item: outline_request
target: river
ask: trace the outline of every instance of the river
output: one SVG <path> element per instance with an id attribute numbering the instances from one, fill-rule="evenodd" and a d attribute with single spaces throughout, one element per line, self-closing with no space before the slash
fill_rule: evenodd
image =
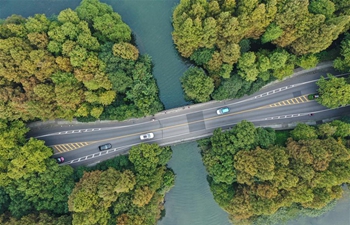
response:
<path id="1" fill-rule="evenodd" d="M 167 109 L 181 106 L 186 104 L 183 95 L 179 79 L 188 66 L 184 64 L 178 55 L 173 45 L 171 34 L 172 29 L 171 22 L 172 11 L 178 2 L 178 0 L 107 0 L 102 2 L 112 5 L 114 10 L 120 14 L 125 22 L 131 27 L 136 38 L 136 42 L 141 53 L 146 53 L 150 55 L 155 66 L 153 72 L 159 86 L 161 99 Z M 176 185 L 166 196 L 166 216 L 157 224 L 162 225 L 229 225 L 228 216 L 215 202 L 209 188 L 206 178 L 207 174 L 201 160 L 201 157 L 196 142 L 178 145 L 173 147 L 173 156 L 168 165 L 176 172 Z M 34 15 L 36 13 L 44 13 L 48 16 L 55 14 L 66 8 L 70 8 L 74 9 L 79 4 L 80 0 L 0 0 L 0 18 L 5 18 L 12 14 L 18 14 L 26 17 Z M 324 225 L 328 224 L 337 225 L 349 225 L 350 199 L 347 194 L 332 211 L 318 218 L 300 218 L 294 221 L 290 221 L 287 225 Z"/>

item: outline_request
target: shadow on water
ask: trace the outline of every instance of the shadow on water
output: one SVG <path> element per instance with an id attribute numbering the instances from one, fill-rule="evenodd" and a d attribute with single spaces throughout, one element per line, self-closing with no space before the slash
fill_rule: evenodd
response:
<path id="1" fill-rule="evenodd" d="M 172 159 L 169 161 L 168 165 L 173 169 L 176 174 L 175 187 L 166 195 L 165 200 L 166 215 L 157 225 L 230 225 L 227 213 L 220 208 L 214 200 L 207 181 L 207 173 L 201 159 L 200 151 L 196 142 L 192 142 L 174 146 Z"/>

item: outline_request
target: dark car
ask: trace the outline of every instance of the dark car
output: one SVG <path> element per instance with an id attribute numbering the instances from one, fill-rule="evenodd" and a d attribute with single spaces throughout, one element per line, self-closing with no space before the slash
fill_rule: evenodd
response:
<path id="1" fill-rule="evenodd" d="M 318 98 L 321 96 L 317 93 L 315 94 L 309 94 L 308 97 L 309 100 L 313 100 Z"/>
<path id="2" fill-rule="evenodd" d="M 55 158 L 58 164 L 59 163 L 63 163 L 65 161 L 64 157 L 57 157 L 59 158 Z"/>
<path id="3" fill-rule="evenodd" d="M 102 145 L 98 147 L 100 151 L 102 151 L 107 150 L 112 148 L 112 144 L 108 143 L 103 145 Z"/>

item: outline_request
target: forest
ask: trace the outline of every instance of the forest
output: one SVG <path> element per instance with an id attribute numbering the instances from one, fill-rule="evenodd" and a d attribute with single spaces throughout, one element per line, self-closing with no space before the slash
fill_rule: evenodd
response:
<path id="1" fill-rule="evenodd" d="M 176 174 L 166 166 L 172 155 L 171 148 L 145 144 L 132 147 L 128 155 L 120 156 L 91 167 L 80 167 L 74 170 L 69 166 L 59 166 L 53 157 L 53 152 L 44 142 L 33 138 L 26 139 L 27 129 L 24 122 L 39 120 L 60 119 L 71 120 L 75 118 L 85 122 L 97 120 L 120 120 L 154 114 L 164 108 L 158 97 L 158 88 L 152 73 L 151 56 L 139 54 L 130 28 L 110 6 L 95 0 L 83 0 L 75 10 L 66 9 L 51 17 L 39 13 L 26 19 L 16 14 L 0 21 L 0 147 L 0 223 L 5 225 L 40 224 L 50 225 L 85 224 L 95 224 L 154 225 L 164 214 L 164 196 L 174 185 Z M 173 40 L 180 55 L 196 65 L 185 72 L 181 81 L 187 101 L 200 102 L 236 98 L 253 93 L 272 80 L 281 79 L 292 74 L 295 67 L 312 68 L 320 61 L 334 60 L 334 67 L 341 72 L 350 72 L 350 3 L 346 0 L 181 0 L 173 14 Z M 229 214 L 232 222 L 246 224 L 272 224 L 301 215 L 318 215 L 330 209 L 342 195 L 341 184 L 349 183 L 350 167 L 350 124 L 348 119 L 315 126 L 300 124 L 292 131 L 282 132 L 266 128 L 255 128 L 251 122 L 243 121 L 229 131 L 215 130 L 213 137 L 199 141 L 202 152 L 203 161 L 208 171 L 210 187 L 216 201 Z M 350 78 L 337 78 L 330 74 L 318 81 L 320 97 L 316 101 L 330 108 L 350 104 Z"/>
<path id="2" fill-rule="evenodd" d="M 347 32 L 350 27 L 350 2 L 345 0 L 210 0 L 181 0 L 174 10 L 172 21 L 174 29 L 172 35 L 176 47 L 180 55 L 195 65 L 185 72 L 181 80 L 186 99 L 196 103 L 212 100 L 219 100 L 237 98 L 254 93 L 271 81 L 285 78 L 293 73 L 294 68 L 299 67 L 306 69 L 314 68 L 320 61 L 335 60 L 334 67 L 340 71 L 349 72 L 349 38 Z M 350 90 L 346 89 L 346 93 L 350 96 Z"/>
<path id="3" fill-rule="evenodd" d="M 122 20 L 120 15 L 114 12 L 112 7 L 97 0 L 83 0 L 75 10 L 66 9 L 50 18 L 41 13 L 28 18 L 14 15 L 0 21 L 0 209 L 0 224 L 6 225 L 41 224 L 49 225 L 86 224 L 110 225 L 114 224 L 135 225 L 154 225 L 164 214 L 164 195 L 174 186 L 175 174 L 166 165 L 171 157 L 172 151 L 170 147 L 161 147 L 156 144 L 142 144 L 131 148 L 128 155 L 123 155 L 100 163 L 93 167 L 79 167 L 75 169 L 68 165 L 60 166 L 53 157 L 53 149 L 45 145 L 44 141 L 25 137 L 28 131 L 25 122 L 62 118 L 68 120 L 90 121 L 99 119 L 122 120 L 153 114 L 164 108 L 158 97 L 158 88 L 152 73 L 152 62 L 149 56 L 140 54 L 134 43 L 131 30 Z"/>
<path id="4" fill-rule="evenodd" d="M 43 141 L 32 138 L 27 141 L 25 135 L 28 131 L 24 123 L 19 121 L 11 122 L 0 120 L 0 146 L 2 150 L 0 154 L 0 224 L 6 225 L 41 224 L 49 225 L 90 224 L 110 225 L 114 224 L 137 225 L 154 225 L 161 216 L 165 194 L 174 186 L 175 176 L 172 170 L 165 166 L 171 157 L 172 151 L 170 147 L 160 147 L 156 144 L 143 144 L 132 147 L 128 154 L 105 161 L 93 167 L 79 167 L 74 170 L 70 165 L 60 166 L 52 157 L 52 149 L 46 146 Z"/>
<path id="5" fill-rule="evenodd" d="M 343 120 L 335 120 L 331 122 L 315 126 L 300 123 L 292 131 L 276 131 L 270 128 L 255 127 L 252 122 L 242 121 L 230 130 L 224 131 L 216 129 L 212 137 L 198 141 L 199 146 L 202 150 L 202 159 L 209 175 L 209 184 L 215 200 L 229 215 L 234 224 L 278 224 L 301 215 L 317 216 L 330 209 L 341 196 L 343 192 L 341 185 L 350 182 L 350 121 L 348 117 Z"/>
<path id="6" fill-rule="evenodd" d="M 27 121 L 56 119 L 60 118 L 68 120 L 76 118 L 81 121 L 89 121 L 99 119 L 122 120 L 132 117 L 140 117 L 153 114 L 164 108 L 158 97 L 158 88 L 152 73 L 152 61 L 148 55 L 140 55 L 138 50 L 132 42 L 132 35 L 131 30 L 122 20 L 120 15 L 113 11 L 112 7 L 97 0 L 83 0 L 75 10 L 67 9 L 60 12 L 57 16 L 47 17 L 43 14 L 37 14 L 32 17 L 26 18 L 17 15 L 13 15 L 0 22 L 0 118 L 12 121 L 17 120 Z"/>

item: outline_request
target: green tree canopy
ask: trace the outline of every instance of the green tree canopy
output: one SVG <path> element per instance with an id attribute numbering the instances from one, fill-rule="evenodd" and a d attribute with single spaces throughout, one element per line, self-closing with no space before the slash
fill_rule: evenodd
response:
<path id="1" fill-rule="evenodd" d="M 317 85 L 319 86 L 318 92 L 320 93 L 320 98 L 316 100 L 321 104 L 329 108 L 336 108 L 342 105 L 345 105 L 350 104 L 350 84 L 348 84 L 346 80 L 342 77 L 338 78 L 330 74 L 328 74 L 328 79 L 321 77 L 319 81 L 317 81 Z"/>
<path id="2" fill-rule="evenodd" d="M 210 96 L 214 89 L 214 84 L 212 78 L 208 77 L 202 69 L 194 67 L 192 67 L 186 71 L 181 79 L 182 86 L 185 93 L 188 98 L 196 102 L 204 102 L 209 100 Z"/>

